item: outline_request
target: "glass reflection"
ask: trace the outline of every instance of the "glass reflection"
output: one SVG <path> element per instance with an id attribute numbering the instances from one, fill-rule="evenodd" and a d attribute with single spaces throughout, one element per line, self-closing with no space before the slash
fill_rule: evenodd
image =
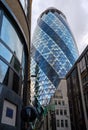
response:
<path id="1" fill-rule="evenodd" d="M 14 91 L 17 93 L 18 93 L 20 83 L 19 85 L 19 76 L 9 67 L 2 61 L 0 59 L 0 83 L 2 83 L 7 86 L 9 85 L 9 88 L 10 86 L 13 90 Z"/>
<path id="2" fill-rule="evenodd" d="M 11 52 L 2 44 L 0 42 L 0 55 L 3 57 L 10 63 L 12 56 Z"/>
<path id="3" fill-rule="evenodd" d="M 8 67 L 5 63 L 0 60 L 0 82 L 3 83 L 5 78 L 7 74 Z"/>
<path id="4" fill-rule="evenodd" d="M 19 73 L 20 69 L 20 64 L 18 60 L 14 57 L 14 66 L 15 70 Z"/>
<path id="5" fill-rule="evenodd" d="M 16 53 L 16 55 L 20 62 L 21 62 L 22 54 L 23 47 L 19 38 L 16 31 L 12 25 L 9 21 L 5 16 L 3 16 L 3 20 L 2 24 L 1 35 L 2 40 L 7 44 L 14 53 Z"/>

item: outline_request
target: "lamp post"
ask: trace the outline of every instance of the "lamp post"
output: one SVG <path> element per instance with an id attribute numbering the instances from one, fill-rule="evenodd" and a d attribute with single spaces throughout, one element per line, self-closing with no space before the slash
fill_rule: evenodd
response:
<path id="1" fill-rule="evenodd" d="M 30 125 L 30 122 L 32 122 L 36 119 L 37 115 L 37 111 L 36 110 L 33 106 L 29 105 L 29 106 L 24 107 L 21 112 L 21 117 L 24 128 L 23 126 L 22 130 L 25 130 L 32 129 Z"/>

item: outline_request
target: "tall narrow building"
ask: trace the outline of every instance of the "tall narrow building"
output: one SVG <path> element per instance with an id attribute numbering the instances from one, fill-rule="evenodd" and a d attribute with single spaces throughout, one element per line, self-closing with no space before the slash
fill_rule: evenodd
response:
<path id="1" fill-rule="evenodd" d="M 50 98 L 53 94 L 59 83 L 61 78 L 63 78 L 70 69 L 75 62 L 78 57 L 78 53 L 76 44 L 73 36 L 71 32 L 65 16 L 62 12 L 54 8 L 50 8 L 48 9 L 42 13 L 37 22 L 37 26 L 35 30 L 32 42 L 32 49 L 31 68 L 31 75 L 34 75 L 32 79 L 35 77 L 35 78 L 36 79 L 32 80 L 32 90 L 34 94 L 42 105 L 46 105 L 49 101 Z M 36 82 L 34 84 L 33 80 L 34 81 Z M 34 87 L 34 92 L 33 90 Z"/>
<path id="2" fill-rule="evenodd" d="M 20 130 L 21 128 L 21 118 L 20 114 L 23 106 L 27 105 L 28 95 L 28 73 L 28 61 L 29 57 L 30 41 L 30 23 L 31 17 L 30 19 L 31 9 L 31 1 L 29 0 L 0 0 L 0 130 Z"/>

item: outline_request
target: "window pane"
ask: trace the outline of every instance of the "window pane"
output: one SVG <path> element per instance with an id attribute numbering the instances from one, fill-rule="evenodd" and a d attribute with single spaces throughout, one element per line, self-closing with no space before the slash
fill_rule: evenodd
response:
<path id="1" fill-rule="evenodd" d="M 59 115 L 59 111 L 60 110 L 56 109 L 56 114 Z"/>
<path id="2" fill-rule="evenodd" d="M 66 102 L 62 101 L 62 105 L 65 105 L 65 103 Z"/>
<path id="3" fill-rule="evenodd" d="M 55 105 L 57 105 L 57 100 L 55 100 Z"/>
<path id="4" fill-rule="evenodd" d="M 22 51 L 23 47 L 19 38 L 17 34 L 17 33 L 12 25 L 9 21 L 5 16 L 3 16 L 3 20 L 2 24 L 1 35 L 2 40 L 7 44 L 14 53 L 16 53 L 16 55 L 18 58 L 21 63 L 22 54 Z"/>
<path id="5" fill-rule="evenodd" d="M 64 127 L 64 123 L 62 119 L 61 122 L 61 127 Z"/>
<path id="6" fill-rule="evenodd" d="M 15 70 L 19 73 L 20 69 L 20 64 L 18 60 L 14 57 L 14 66 Z"/>
<path id="7" fill-rule="evenodd" d="M 57 127 L 60 127 L 60 123 L 58 119 L 57 122 Z"/>
<path id="8" fill-rule="evenodd" d="M 64 110 L 64 115 L 67 115 L 67 110 Z"/>
<path id="9" fill-rule="evenodd" d="M 68 127 L 68 120 L 65 120 L 65 126 Z"/>
<path id="10" fill-rule="evenodd" d="M 58 101 L 58 104 L 61 105 L 61 101 Z"/>
<path id="11" fill-rule="evenodd" d="M 10 63 L 12 56 L 11 52 L 2 44 L 0 42 L 0 55 L 3 57 Z"/>
<path id="12" fill-rule="evenodd" d="M 17 73 L 13 73 L 13 87 L 12 85 L 13 92 L 14 90 L 17 94 L 19 90 L 19 77 L 15 74 Z"/>
<path id="13" fill-rule="evenodd" d="M 14 90 L 17 94 L 18 92 L 20 83 L 19 85 L 19 76 L 9 67 L 2 61 L 0 59 L 0 82 L 8 86 L 8 85 L 11 86 L 12 86 L 13 92 Z"/>
<path id="14" fill-rule="evenodd" d="M 7 78 L 5 77 L 9 75 L 6 73 L 8 73 L 7 69 L 8 71 L 8 66 L 3 62 L 0 60 L 0 82 L 3 83 L 5 78 Z"/>
<path id="15" fill-rule="evenodd" d="M 63 115 L 63 110 L 61 108 L 60 113 L 60 115 Z"/>

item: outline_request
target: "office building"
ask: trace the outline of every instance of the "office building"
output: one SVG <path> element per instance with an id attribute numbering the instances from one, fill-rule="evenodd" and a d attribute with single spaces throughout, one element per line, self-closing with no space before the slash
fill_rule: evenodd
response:
<path id="1" fill-rule="evenodd" d="M 28 63 L 30 44 L 30 20 L 30 13 L 31 2 L 28 0 L 0 0 L 0 130 L 20 130 L 21 128 L 21 115 L 20 115 L 22 107 L 23 106 L 27 105 L 28 85 Z"/>
<path id="2" fill-rule="evenodd" d="M 71 69 L 66 76 L 67 84 L 67 89 L 69 104 L 70 113 L 71 125 L 72 130 L 88 130 L 88 46 L 87 46 L 76 62 L 72 68 Z"/>
<path id="3" fill-rule="evenodd" d="M 61 79 L 60 83 L 59 84 L 57 89 L 54 94 L 51 98 L 49 104 L 45 107 L 44 114 L 44 115 L 41 121 L 39 122 L 37 126 L 38 126 L 40 127 L 36 128 L 36 130 L 40 129 L 41 130 L 71 130 L 70 116 L 69 111 L 69 107 L 67 93 L 67 88 L 66 79 Z"/>
<path id="4" fill-rule="evenodd" d="M 34 33 L 32 42 L 31 67 L 31 77 L 32 85 L 31 85 L 33 93 L 32 92 L 32 97 L 35 95 L 38 99 L 41 104 L 44 105 L 48 104 L 51 96 L 52 96 L 56 89 L 59 83 L 61 78 L 63 78 L 70 69 L 75 62 L 78 56 L 78 53 L 75 41 L 73 36 L 71 32 L 65 16 L 62 12 L 54 8 L 49 8 L 41 14 L 37 22 L 37 25 Z"/>
<path id="5" fill-rule="evenodd" d="M 64 80 L 63 78 L 60 82 L 58 87 L 51 99 L 49 105 L 52 105 L 50 106 L 54 105 L 54 111 L 50 110 L 49 112 L 48 110 L 48 125 L 49 129 L 47 130 L 71 130 L 70 118 L 69 111 L 68 99 L 67 94 L 67 86 L 65 78 Z M 55 122 L 54 123 L 54 118 L 52 116 L 56 117 L 55 118 Z"/>

